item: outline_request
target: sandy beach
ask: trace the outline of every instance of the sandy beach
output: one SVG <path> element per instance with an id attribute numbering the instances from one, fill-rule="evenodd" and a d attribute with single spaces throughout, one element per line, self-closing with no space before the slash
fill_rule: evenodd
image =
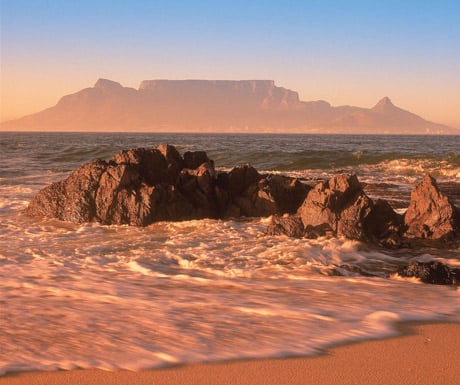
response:
<path id="1" fill-rule="evenodd" d="M 256 360 L 190 365 L 164 369 L 135 372 L 125 371 L 80 370 L 47 372 L 14 373 L 0 378 L 0 385 L 55 385 L 74 385 L 78 384 L 93 385 L 156 385 L 171 384 L 184 385 L 249 384 L 253 385 L 286 384 L 358 385 L 379 384 L 389 385 L 394 384 L 416 385 L 447 384 L 451 385 L 460 384 L 460 323 L 425 324 L 421 323 L 401 324 L 402 335 L 394 338 L 361 342 L 333 348 L 316 357 Z"/>

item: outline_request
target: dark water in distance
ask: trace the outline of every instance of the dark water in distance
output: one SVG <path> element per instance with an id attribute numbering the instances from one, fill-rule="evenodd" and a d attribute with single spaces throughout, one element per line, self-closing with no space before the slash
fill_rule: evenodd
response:
<path id="1" fill-rule="evenodd" d="M 460 250 L 401 250 L 397 252 L 369 248 L 359 242 L 342 239 L 294 239 L 262 235 L 270 219 L 257 218 L 235 221 L 204 220 L 154 224 L 145 228 L 125 226 L 104 226 L 94 223 L 80 225 L 24 216 L 23 210 L 39 189 L 66 177 L 73 169 L 95 158 L 110 159 L 118 150 L 139 147 L 152 147 L 162 143 L 174 144 L 180 152 L 204 149 L 219 169 L 228 169 L 240 163 L 252 163 L 259 171 L 283 173 L 300 177 L 311 184 L 340 172 L 355 172 L 370 196 L 387 198 L 396 209 L 403 211 L 407 207 L 411 188 L 427 172 L 460 203 L 460 137 L 397 136 L 189 134 L 73 133 L 26 133 L 0 132 L 0 372 L 100 367 L 136 369 L 202 361 L 312 354 L 333 344 L 395 334 L 394 321 L 406 320 L 460 319 L 460 291 L 456 288 L 426 285 L 390 274 L 400 265 L 412 259 L 437 260 L 460 266 Z M 338 278 L 331 273 L 346 263 L 376 273 L 379 277 L 367 277 L 352 273 Z"/>
<path id="2" fill-rule="evenodd" d="M 192 150 L 206 150 L 219 167 L 232 167 L 239 163 L 251 163 L 258 169 L 268 170 L 291 171 L 307 169 L 325 169 L 364 165 L 375 165 L 380 163 L 404 159 L 415 161 L 445 162 L 450 166 L 460 168 L 460 136 L 391 136 L 321 135 L 233 134 L 182 134 L 136 133 L 132 134 L 124 133 L 0 133 L 2 154 L 15 153 L 19 148 L 24 155 L 29 154 L 37 160 L 77 165 L 82 162 L 95 158 L 108 158 L 120 149 L 155 146 L 160 143 L 174 144 L 181 152 Z"/>

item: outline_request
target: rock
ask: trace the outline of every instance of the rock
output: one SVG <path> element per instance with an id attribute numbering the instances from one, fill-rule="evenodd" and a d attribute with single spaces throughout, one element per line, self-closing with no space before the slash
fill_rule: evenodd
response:
<path id="1" fill-rule="evenodd" d="M 291 215 L 279 216 L 276 215 L 271 217 L 271 224 L 266 228 L 265 233 L 267 235 L 286 235 L 290 237 L 298 238 L 302 238 L 304 235 L 304 227 L 302 221 L 300 217 Z"/>
<path id="2" fill-rule="evenodd" d="M 230 196 L 234 197 L 240 195 L 248 189 L 252 185 L 258 182 L 262 177 L 257 171 L 256 169 L 249 164 L 244 164 L 236 167 L 231 170 L 225 177 L 221 174 L 221 179 L 219 179 L 219 183 L 223 188 L 229 192 Z"/>
<path id="3" fill-rule="evenodd" d="M 273 196 L 265 179 L 261 179 L 260 181 L 249 186 L 250 187 L 241 194 L 232 197 L 232 205 L 236 205 L 240 211 L 240 215 L 248 217 L 263 217 L 278 213 L 275 199 Z"/>
<path id="4" fill-rule="evenodd" d="M 396 213 L 387 201 L 380 199 L 378 199 L 374 204 L 369 214 L 365 220 L 364 227 L 367 235 L 369 239 L 382 245 L 389 248 L 394 248 L 399 246 L 401 242 L 401 238 L 403 231 L 403 216 Z"/>
<path id="5" fill-rule="evenodd" d="M 76 170 L 65 180 L 54 184 L 40 191 L 31 202 L 26 210 L 28 215 L 51 217 L 78 223 L 97 221 L 104 224 L 125 224 L 145 226 L 156 221 L 190 219 L 204 216 L 202 207 L 195 207 L 192 197 L 187 198 L 178 190 L 174 181 L 177 179 L 182 166 L 183 160 L 173 146 L 164 145 L 154 149 L 141 148 L 121 151 L 108 162 L 98 160 L 84 165 Z"/>
<path id="6" fill-rule="evenodd" d="M 270 192 L 274 198 L 277 206 L 277 213 L 287 213 L 294 214 L 305 199 L 307 194 L 311 187 L 294 178 L 290 178 L 282 175 L 271 175 L 266 178 Z"/>
<path id="7" fill-rule="evenodd" d="M 307 225 L 305 228 L 305 237 L 311 239 L 315 239 L 319 237 L 326 237 L 330 238 L 335 236 L 337 234 L 336 233 L 327 222 L 322 224 L 314 226 L 312 225 Z"/>
<path id="8" fill-rule="evenodd" d="M 438 261 L 423 262 L 413 261 L 407 265 L 398 270 L 398 274 L 403 277 L 415 277 L 421 279 L 421 281 L 425 283 L 445 285 L 456 284 L 460 283 L 460 268 L 452 268 Z"/>
<path id="9" fill-rule="evenodd" d="M 364 240 L 368 237 L 364 226 L 365 221 L 371 211 L 373 204 L 371 200 L 366 196 L 356 176 L 343 174 L 333 177 L 328 181 L 318 183 L 308 194 L 306 198 L 298 210 L 300 216 L 308 234 L 326 234 L 330 232 L 336 236 L 343 236 L 351 239 Z"/>
<path id="10" fill-rule="evenodd" d="M 193 169 L 194 169 L 198 168 L 201 164 L 206 163 L 214 163 L 208 157 L 205 151 L 189 151 L 184 153 L 184 168 Z"/>
<path id="11" fill-rule="evenodd" d="M 101 160 L 97 160 L 84 165 L 75 171 L 65 180 L 54 183 L 38 192 L 24 212 L 30 216 L 49 217 L 61 220 L 78 223 L 91 222 L 97 218 L 95 199 L 99 186 L 99 181 L 108 168 L 110 164 Z"/>
<path id="12" fill-rule="evenodd" d="M 372 209 L 373 202 L 361 191 L 355 195 L 355 197 L 351 198 L 348 204 L 340 212 L 337 225 L 337 236 L 343 236 L 350 239 L 367 240 L 367 230 L 364 224 Z"/>
<path id="13" fill-rule="evenodd" d="M 408 210 L 405 215 L 404 220 L 407 229 L 405 236 L 409 238 L 436 239 L 446 239 L 453 238 L 459 233 L 459 214 L 456 208 L 450 201 L 439 189 L 434 178 L 427 174 L 411 193 L 411 198 Z"/>
<path id="14" fill-rule="evenodd" d="M 305 197 L 310 187 L 302 183 L 297 179 L 279 175 L 268 175 L 264 176 L 259 174 L 256 169 L 249 165 L 245 164 L 234 168 L 225 176 L 222 175 L 218 180 L 219 187 L 221 187 L 228 192 L 228 196 L 223 196 L 219 190 L 220 199 L 229 201 L 226 217 L 233 216 L 245 216 L 250 217 L 269 216 L 274 214 L 295 213 Z"/>
<path id="15" fill-rule="evenodd" d="M 215 187 L 216 175 L 214 168 L 213 163 L 208 162 L 200 165 L 197 169 L 193 170 L 185 168 L 180 173 L 178 184 L 178 188 L 182 193 L 192 204 L 195 210 L 194 219 L 210 218 L 216 218 L 220 217 L 218 207 L 217 200 L 214 187 Z"/>
<path id="16" fill-rule="evenodd" d="M 261 207 L 256 208 L 255 203 L 257 199 L 258 191 L 257 184 L 262 178 L 255 168 L 248 164 L 243 164 L 233 168 L 229 173 L 218 173 L 216 194 L 219 196 L 219 201 L 221 206 L 225 204 L 224 217 L 234 217 L 245 216 L 249 217 L 263 215 L 271 215 L 266 213 L 261 213 Z M 274 215 L 274 207 L 271 212 Z"/>
<path id="17" fill-rule="evenodd" d="M 135 165 L 143 179 L 150 185 L 166 182 L 168 181 L 168 164 L 162 153 L 157 149 L 136 148 L 138 149 L 126 150 L 121 151 L 113 157 L 113 161 L 118 165 L 126 164 Z"/>
<path id="18" fill-rule="evenodd" d="M 306 187 L 295 179 L 277 176 L 264 178 L 250 165 L 239 166 L 228 172 L 216 173 L 213 161 L 209 159 L 204 151 L 187 152 L 183 159 L 175 147 L 168 145 L 161 145 L 152 149 L 141 148 L 120 151 L 109 161 L 98 160 L 86 164 L 76 170 L 66 179 L 45 188 L 36 195 L 25 211 L 30 215 L 48 217 L 79 223 L 95 221 L 105 224 L 126 224 L 144 226 L 163 220 L 172 221 L 189 219 L 218 218 L 233 216 L 267 216 L 288 210 L 295 211 L 297 203 L 306 192 Z"/>
<path id="19" fill-rule="evenodd" d="M 104 224 L 121 223 L 141 225 L 148 221 L 149 212 L 145 209 L 150 206 L 150 196 L 146 196 L 147 192 L 145 186 L 141 186 L 141 177 L 138 169 L 135 164 L 123 163 L 121 164 L 110 164 L 96 183 L 98 183 L 98 188 L 94 200 L 95 214 L 91 220 L 97 220 Z"/>
<path id="20" fill-rule="evenodd" d="M 171 184 L 175 184 L 178 176 L 181 170 L 184 166 L 184 161 L 179 153 L 175 147 L 167 144 L 163 144 L 156 147 L 157 150 L 162 154 L 166 161 L 167 165 L 167 181 Z"/>

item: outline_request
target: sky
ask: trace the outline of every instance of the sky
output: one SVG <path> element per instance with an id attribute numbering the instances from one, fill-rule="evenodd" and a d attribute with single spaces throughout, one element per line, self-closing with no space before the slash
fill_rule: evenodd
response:
<path id="1" fill-rule="evenodd" d="M 382 0 L 378 1 L 338 0 L 259 0 L 205 1 L 195 0 L 0 0 L 1 26 L 1 121 L 12 119 L 55 105 L 60 97 L 94 85 L 98 77 L 114 80 L 125 86 L 137 88 L 143 79 L 273 79 L 277 85 L 297 91 L 302 100 L 325 100 L 334 105 L 352 105 L 370 108 L 386 95 L 397 105 L 432 121 L 460 128 L 460 1 L 456 0 Z"/>

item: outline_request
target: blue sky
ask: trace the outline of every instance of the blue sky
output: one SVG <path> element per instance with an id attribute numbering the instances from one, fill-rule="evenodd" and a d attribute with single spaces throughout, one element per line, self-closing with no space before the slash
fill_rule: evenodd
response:
<path id="1" fill-rule="evenodd" d="M 370 107 L 386 94 L 396 104 L 437 122 L 460 126 L 459 102 L 460 98 L 460 1 L 287 1 L 185 1 L 95 0 L 1 0 L 1 14 L 2 120 L 34 112 L 55 104 L 60 96 L 91 86 L 100 77 L 116 80 L 127 86 L 137 87 L 141 80 L 160 78 L 178 79 L 189 78 L 214 79 L 274 79 L 278 85 L 297 90 L 303 100 L 325 99 L 334 105 L 348 104 Z"/>

